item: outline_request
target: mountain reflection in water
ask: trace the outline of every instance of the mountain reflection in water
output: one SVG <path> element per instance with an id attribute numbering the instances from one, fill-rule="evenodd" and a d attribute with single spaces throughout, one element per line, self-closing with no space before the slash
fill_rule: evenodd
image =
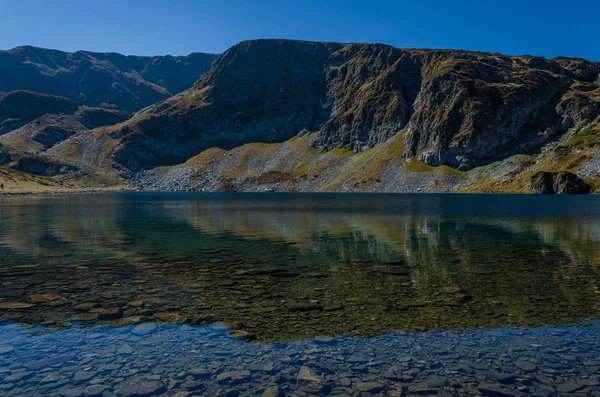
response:
<path id="1" fill-rule="evenodd" d="M 232 327 L 232 334 L 253 341 L 283 341 L 341 335 L 375 336 L 394 331 L 404 332 L 481 327 L 563 325 L 600 318 L 600 197 L 487 196 L 483 195 L 217 194 L 115 194 L 103 195 L 3 198 L 0 202 L 0 317 L 26 325 L 40 325 L 49 329 L 106 324 L 117 327 L 155 321 L 196 324 L 222 322 Z"/>

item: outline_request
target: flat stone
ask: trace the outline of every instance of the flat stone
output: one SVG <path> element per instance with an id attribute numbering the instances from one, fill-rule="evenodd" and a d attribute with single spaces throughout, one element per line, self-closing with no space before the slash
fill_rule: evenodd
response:
<path id="1" fill-rule="evenodd" d="M 322 345 L 333 345 L 337 343 L 337 341 L 335 338 L 331 337 L 326 337 L 322 338 L 318 338 L 313 340 L 314 343 Z"/>
<path id="2" fill-rule="evenodd" d="M 440 292 L 442 293 L 449 294 L 453 294 L 462 292 L 462 289 L 459 287 L 454 286 L 450 286 L 448 287 L 444 287 L 440 288 Z"/>
<path id="3" fill-rule="evenodd" d="M 64 295 L 58 294 L 54 294 L 51 293 L 47 294 L 39 294 L 31 295 L 29 300 L 33 303 L 42 303 L 54 301 L 67 301 L 66 297 Z"/>
<path id="4" fill-rule="evenodd" d="M 85 388 L 85 392 L 86 396 L 88 396 L 93 397 L 102 395 L 104 391 L 108 390 L 111 387 L 104 385 L 93 385 Z"/>
<path id="5" fill-rule="evenodd" d="M 63 355 L 49 358 L 30 362 L 25 365 L 28 369 L 33 370 L 37 370 L 41 369 L 58 364 L 64 363 L 74 359 L 77 356 L 74 354 L 66 354 L 68 355 Z"/>
<path id="6" fill-rule="evenodd" d="M 490 379 L 496 382 L 504 384 L 514 384 L 516 381 L 517 376 L 514 374 L 508 374 L 495 372 L 491 372 L 488 376 Z"/>
<path id="7" fill-rule="evenodd" d="M 60 374 L 58 373 L 52 373 L 43 378 L 40 382 L 42 384 L 55 382 L 59 381 L 61 378 Z"/>
<path id="8" fill-rule="evenodd" d="M 61 390 L 60 393 L 62 396 L 69 397 L 79 397 L 84 395 L 85 391 L 83 388 L 70 388 L 72 389 Z"/>
<path id="9" fill-rule="evenodd" d="M 224 287 L 229 287 L 234 286 L 239 283 L 238 282 L 234 280 L 230 279 L 224 279 L 220 280 L 217 280 L 216 282 L 217 286 Z"/>
<path id="10" fill-rule="evenodd" d="M 184 323 L 188 321 L 187 317 L 181 314 L 177 313 L 170 313 L 164 312 L 166 313 L 158 313 L 154 315 L 154 317 L 160 320 L 169 323 L 176 324 L 180 324 Z"/>
<path id="11" fill-rule="evenodd" d="M 444 387 L 447 383 L 448 382 L 447 378 L 439 377 L 431 377 L 422 382 L 425 385 L 432 388 L 440 388 Z"/>
<path id="12" fill-rule="evenodd" d="M 261 397 L 278 397 L 282 395 L 282 394 L 278 386 L 274 386 L 267 388 L 261 395 Z"/>
<path id="13" fill-rule="evenodd" d="M 83 314 L 79 314 L 72 317 L 71 320 L 76 321 L 86 322 L 93 321 L 97 320 L 99 318 L 99 314 L 97 313 L 81 313 Z"/>
<path id="14" fill-rule="evenodd" d="M 133 349 L 130 345 L 126 344 L 122 346 L 117 350 L 117 354 L 122 355 L 128 355 L 133 353 Z"/>
<path id="15" fill-rule="evenodd" d="M 9 383 L 15 382 L 26 379 L 30 378 L 35 374 L 32 372 L 24 371 L 22 370 L 18 370 L 20 371 L 15 371 L 13 372 L 9 375 L 4 378 L 3 381 Z"/>
<path id="16" fill-rule="evenodd" d="M 296 302 L 292 303 L 288 303 L 286 306 L 288 310 L 293 311 L 310 311 L 323 310 L 323 308 L 320 304 L 311 302 Z"/>
<path id="17" fill-rule="evenodd" d="M 26 303 L 20 302 L 0 302 L 0 309 L 4 309 L 8 310 L 13 309 L 25 309 L 33 307 L 33 304 Z"/>
<path id="18" fill-rule="evenodd" d="M 465 362 L 466 365 L 476 370 L 487 370 L 488 368 L 488 366 L 481 363 L 473 362 Z"/>
<path id="19" fill-rule="evenodd" d="M 415 385 L 413 386 L 409 386 L 408 389 L 409 392 L 416 395 L 424 395 L 437 394 L 437 391 L 425 385 Z"/>
<path id="20" fill-rule="evenodd" d="M 313 371 L 309 368 L 305 366 L 302 366 L 297 376 L 297 380 L 300 382 L 318 383 L 322 382 L 322 379 Z"/>
<path id="21" fill-rule="evenodd" d="M 530 394 L 531 397 L 552 397 L 556 395 L 555 390 L 549 387 L 543 387 Z"/>
<path id="22" fill-rule="evenodd" d="M 244 370 L 240 371 L 231 371 L 222 373 L 217 376 L 217 381 L 221 383 L 236 383 L 244 380 L 250 377 L 250 371 Z"/>
<path id="23" fill-rule="evenodd" d="M 90 379 L 94 377 L 97 373 L 94 371 L 84 371 L 80 370 L 75 373 L 72 379 L 72 381 L 76 382 L 85 381 Z"/>
<path id="24" fill-rule="evenodd" d="M 483 384 L 478 386 L 478 390 L 483 396 L 500 397 L 511 397 L 515 395 L 511 392 L 506 390 L 498 386 L 490 384 Z"/>
<path id="25" fill-rule="evenodd" d="M 12 353 L 15 349 L 11 346 L 0 346 L 0 355 L 6 355 Z"/>
<path id="26" fill-rule="evenodd" d="M 348 387 L 352 385 L 352 381 L 348 378 L 343 378 L 339 380 L 340 385 L 344 387 Z"/>
<path id="27" fill-rule="evenodd" d="M 356 389 L 362 392 L 375 393 L 379 393 L 379 392 L 384 390 L 384 386 L 380 383 L 376 382 L 357 382 L 356 387 Z"/>
<path id="28" fill-rule="evenodd" d="M 121 308 L 117 307 L 113 307 L 109 308 L 99 309 L 98 312 L 99 318 L 103 320 L 109 320 L 118 319 L 122 317 L 123 317 L 123 312 Z"/>
<path id="29" fill-rule="evenodd" d="M 6 391 L 10 390 L 14 387 L 14 383 L 0 383 L 0 391 Z"/>
<path id="30" fill-rule="evenodd" d="M 114 392 L 118 397 L 144 397 L 156 395 L 166 391 L 166 387 L 161 381 L 138 376 L 124 381 L 116 385 Z"/>
<path id="31" fill-rule="evenodd" d="M 187 390 L 194 391 L 200 390 L 205 388 L 205 385 L 203 381 L 191 379 L 187 379 L 186 381 L 181 384 L 181 387 Z"/>
<path id="32" fill-rule="evenodd" d="M 556 385 L 557 392 L 558 391 L 562 393 L 573 393 L 586 387 L 587 386 L 574 381 L 570 381 L 565 383 Z"/>
<path id="33" fill-rule="evenodd" d="M 180 391 L 170 396 L 173 397 L 187 397 L 191 395 L 193 393 L 189 392 L 186 392 Z"/>
<path id="34" fill-rule="evenodd" d="M 132 329 L 132 333 L 136 335 L 143 336 L 147 335 L 155 331 L 157 327 L 157 325 L 152 323 L 148 323 L 146 324 L 141 324 Z"/>
<path id="35" fill-rule="evenodd" d="M 75 307 L 73 308 L 79 311 L 87 312 L 92 309 L 97 308 L 100 306 L 99 304 L 95 303 L 84 303 L 73 306 Z"/>
<path id="36" fill-rule="evenodd" d="M 537 370 L 537 366 L 534 364 L 528 361 L 519 359 L 515 362 L 515 366 L 525 372 L 533 372 Z"/>
<path id="37" fill-rule="evenodd" d="M 210 372 L 205 368 L 195 368 L 190 370 L 186 373 L 196 378 L 206 378 L 210 376 Z"/>
<path id="38" fill-rule="evenodd" d="M 370 360 L 370 358 L 361 356 L 353 355 L 354 356 L 350 356 L 347 360 L 348 363 L 355 364 L 364 364 L 369 362 Z"/>

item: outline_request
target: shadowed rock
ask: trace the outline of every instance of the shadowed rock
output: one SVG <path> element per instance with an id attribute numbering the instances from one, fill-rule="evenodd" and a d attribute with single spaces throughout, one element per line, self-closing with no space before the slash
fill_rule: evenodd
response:
<path id="1" fill-rule="evenodd" d="M 542 172 L 544 171 L 536 173 L 532 178 L 531 183 L 531 190 L 533 193 L 544 194 L 588 194 L 591 190 L 591 186 L 574 174 L 569 172 Z"/>

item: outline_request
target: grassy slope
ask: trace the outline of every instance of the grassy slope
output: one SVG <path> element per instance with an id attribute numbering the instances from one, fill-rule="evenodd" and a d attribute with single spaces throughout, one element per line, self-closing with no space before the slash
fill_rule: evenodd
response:
<path id="1" fill-rule="evenodd" d="M 194 170 L 193 178 L 198 179 L 207 174 L 215 176 L 220 182 L 220 186 L 234 185 L 239 190 L 254 186 L 280 184 L 288 191 L 389 191 L 390 182 L 399 179 L 416 180 L 425 191 L 452 190 L 464 192 L 528 193 L 531 176 L 538 171 L 557 171 L 566 170 L 575 172 L 600 149 L 600 124 L 576 133 L 568 133 L 560 140 L 547 146 L 542 153 L 535 155 L 517 155 L 503 161 L 462 173 L 447 166 L 433 167 L 416 160 L 404 160 L 404 133 L 399 134 L 385 143 L 359 154 L 343 149 L 335 149 L 325 153 L 311 147 L 310 134 L 276 144 L 250 143 L 227 151 L 215 148 L 209 149 L 192 158 L 182 165 L 157 169 L 161 173 L 166 173 L 178 167 L 187 166 Z M 69 181 L 61 177 L 51 178 L 41 178 L 1 167 L 0 177 L 7 193 L 77 191 L 89 189 L 118 189 L 127 187 L 111 166 L 110 154 L 116 142 L 103 131 L 97 130 L 88 138 L 96 140 L 92 146 L 76 140 L 69 140 L 56 147 L 53 154 L 84 166 L 88 171 Z M 587 180 L 595 185 L 600 185 L 600 180 Z M 81 153 L 82 148 L 89 148 L 88 153 Z M 442 185 L 449 179 L 451 185 Z"/>
<path id="2" fill-rule="evenodd" d="M 13 194 L 30 193 L 39 193 L 64 192 L 73 191 L 74 189 L 50 178 L 44 178 L 11 169 L 7 167 L 0 167 L 0 183 L 4 184 L 4 189 L 0 190 L 0 194 L 5 193 Z"/>
<path id="3" fill-rule="evenodd" d="M 567 133 L 558 141 L 547 145 L 540 154 L 532 155 L 518 155 L 498 163 L 472 171 L 480 175 L 476 183 L 470 186 L 460 188 L 459 191 L 474 192 L 521 193 L 528 193 L 531 178 L 537 171 L 549 171 L 553 172 L 562 171 L 578 172 L 580 168 L 600 150 L 600 123 L 576 133 Z M 510 161 L 514 166 L 514 170 L 505 173 L 500 177 L 490 178 L 489 176 L 496 169 Z M 600 178 L 585 179 L 597 189 L 600 185 Z"/>
<path id="4" fill-rule="evenodd" d="M 189 160 L 183 165 L 195 168 L 194 178 L 199 178 L 205 173 L 215 174 L 223 184 L 244 185 L 266 185 L 280 182 L 290 191 L 302 190 L 326 191 L 347 190 L 371 190 L 386 180 L 386 172 L 391 170 L 418 178 L 424 174 L 431 173 L 446 176 L 463 177 L 464 173 L 457 171 L 445 166 L 439 167 L 432 167 L 415 160 L 407 162 L 404 158 L 404 132 L 383 144 L 359 154 L 343 149 L 335 149 L 324 153 L 311 147 L 309 143 L 309 135 L 274 144 L 254 143 L 244 145 L 229 151 L 218 149 L 210 149 Z M 164 167 L 161 172 L 168 172 L 171 167 Z"/>
<path id="5" fill-rule="evenodd" d="M 309 186 L 316 191 L 357 190 L 371 190 L 391 178 L 385 171 L 395 170 L 397 177 L 416 178 L 423 181 L 425 190 L 434 190 L 438 181 L 451 177 L 454 184 L 453 190 L 464 192 L 528 193 L 531 178 L 537 171 L 567 171 L 576 172 L 600 149 L 600 124 L 576 133 L 568 133 L 560 140 L 547 146 L 542 153 L 531 155 L 517 155 L 499 162 L 465 172 L 458 171 L 446 166 L 433 167 L 416 160 L 405 161 L 404 157 L 403 138 L 404 134 L 400 134 L 387 142 L 365 152 L 356 154 L 347 150 L 337 149 L 324 153 L 310 147 L 307 136 L 276 144 L 251 143 L 231 150 L 210 149 L 191 159 L 183 165 L 195 167 L 194 177 L 198 178 L 204 173 L 214 173 L 222 182 L 246 186 L 282 183 L 289 191 L 304 190 Z M 594 185 L 600 186 L 600 179 L 586 179 Z M 165 167 L 162 172 L 167 172 L 171 168 Z"/>

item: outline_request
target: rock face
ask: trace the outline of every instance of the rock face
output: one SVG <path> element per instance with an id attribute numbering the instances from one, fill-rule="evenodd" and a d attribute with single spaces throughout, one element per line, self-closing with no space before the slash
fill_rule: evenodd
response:
<path id="1" fill-rule="evenodd" d="M 591 186 L 574 174 L 569 172 L 538 172 L 532 177 L 531 184 L 531 190 L 533 193 L 544 194 L 588 194 L 591 190 Z"/>
<path id="2" fill-rule="evenodd" d="M 1 166 L 10 162 L 11 160 L 11 156 L 7 148 L 0 144 L 0 166 Z"/>
<path id="3" fill-rule="evenodd" d="M 110 136 L 120 141 L 113 153 L 113 160 L 132 171 L 181 162 L 210 147 L 229 149 L 250 142 L 281 142 L 308 131 L 318 132 L 310 144 L 321 150 L 344 148 L 357 152 L 371 148 L 406 130 L 404 145 L 406 158 L 416 158 L 434 166 L 445 164 L 463 170 L 490 163 L 517 153 L 531 153 L 559 137 L 570 128 L 584 126 L 600 116 L 600 64 L 577 59 L 557 58 L 552 60 L 536 57 L 511 57 L 495 54 L 447 50 L 404 50 L 384 45 L 317 43 L 282 40 L 257 40 L 239 43 L 223 54 L 189 91 L 148 108 L 124 125 L 111 131 Z"/>
<path id="4" fill-rule="evenodd" d="M 216 57 L 212 54 L 194 53 L 187 56 L 157 56 L 153 57 L 129 56 L 113 53 L 98 53 L 83 51 L 71 53 L 28 46 L 23 46 L 7 51 L 0 51 L 0 91 L 30 90 L 42 93 L 62 96 L 89 106 L 110 107 L 128 111 L 135 111 L 191 87 L 196 79 L 205 72 Z"/>
<path id="5" fill-rule="evenodd" d="M 46 157 L 38 156 L 24 156 L 19 158 L 17 164 L 14 168 L 21 171 L 36 175 L 45 176 L 54 176 L 77 171 L 77 168 L 69 165 L 62 164 Z"/>
<path id="6" fill-rule="evenodd" d="M 6 155 L 0 155 L 0 165 L 8 163 L 12 158 L 6 157 L 10 152 L 17 153 L 35 153 L 49 148 L 78 133 L 82 133 L 94 128 L 107 125 L 112 125 L 126 120 L 132 115 L 126 112 L 110 109 L 88 107 L 66 98 L 27 91 L 16 91 L 0 95 L 0 145 L 4 146 L 5 150 L 0 149 Z"/>
<path id="7" fill-rule="evenodd" d="M 70 114 L 75 112 L 79 108 L 79 104 L 66 98 L 41 94 L 29 91 L 16 91 L 0 95 L 0 135 L 21 127 L 27 123 L 45 114 Z"/>

